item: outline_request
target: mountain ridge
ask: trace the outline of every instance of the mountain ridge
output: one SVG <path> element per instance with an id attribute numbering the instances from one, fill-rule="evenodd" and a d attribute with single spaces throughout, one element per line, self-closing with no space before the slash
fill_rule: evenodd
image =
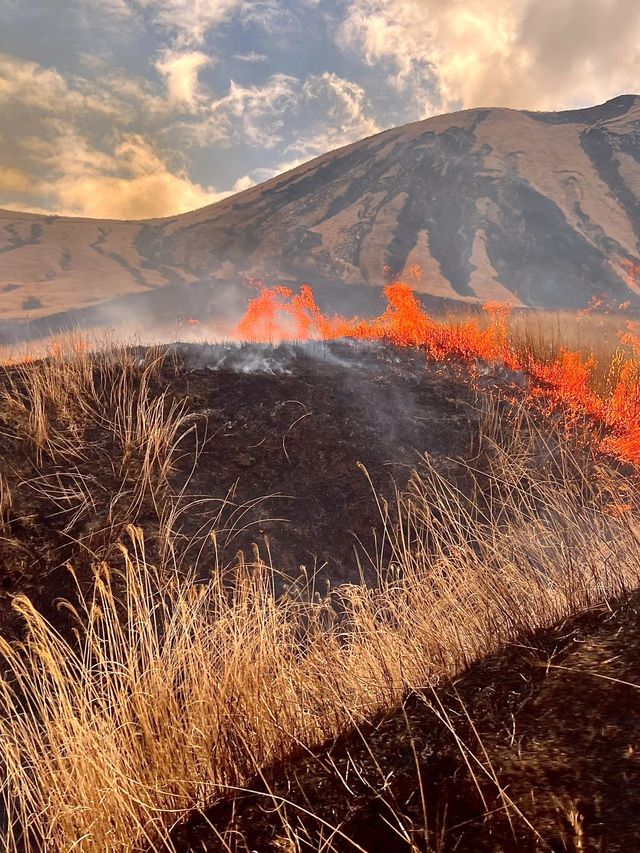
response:
<path id="1" fill-rule="evenodd" d="M 498 108 L 476 108 L 433 117 L 388 130 L 325 154 L 268 181 L 206 207 L 180 215 L 148 220 L 104 220 L 0 211 L 0 321 L 34 320 L 170 287 L 209 282 L 213 290 L 246 274 L 271 280 L 306 280 L 317 288 L 381 286 L 390 275 L 419 264 L 425 272 L 416 289 L 436 298 L 472 302 L 495 299 L 536 307 L 571 308 L 584 306 L 594 295 L 606 294 L 611 304 L 628 301 L 640 307 L 640 285 L 628 271 L 640 257 L 640 96 L 628 93 L 597 106 L 554 113 Z"/>

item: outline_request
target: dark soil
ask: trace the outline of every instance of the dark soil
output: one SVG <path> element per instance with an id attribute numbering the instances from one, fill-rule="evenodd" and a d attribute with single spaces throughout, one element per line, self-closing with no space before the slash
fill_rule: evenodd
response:
<path id="1" fill-rule="evenodd" d="M 278 571 L 289 577 L 317 573 L 316 587 L 359 579 L 356 549 L 370 581 L 374 573 L 363 552 L 374 549 L 373 530 L 382 526 L 373 490 L 392 501 L 396 484 L 401 488 L 425 451 L 448 473 L 455 472 L 455 459 L 469 454 L 478 423 L 474 389 L 454 365 L 428 363 L 421 352 L 382 345 L 340 343 L 279 347 L 178 345 L 155 382 L 154 392 L 169 391 L 168 405 L 172 399 L 185 400 L 193 429 L 180 444 L 167 498 L 184 490 L 182 505 L 196 502 L 180 518 L 183 569 L 197 564 L 202 575 L 210 571 L 216 559 L 208 534 L 215 525 L 218 531 L 219 564 L 232 561 L 240 548 L 251 557 L 254 541 Z M 0 406 L 0 469 L 14 497 L 8 522 L 0 532 L 0 631 L 11 636 L 18 630 L 9 603 L 16 592 L 26 592 L 50 618 L 57 618 L 57 599 L 74 593 L 66 562 L 72 562 L 82 585 L 90 582 L 97 558 L 117 559 L 114 541 L 124 532 L 108 518 L 110 505 L 123 480 L 111 463 L 117 455 L 111 434 L 95 425 L 87 432 L 85 459 L 73 462 L 79 475 L 91 477 L 94 509 L 73 521 L 72 512 L 61 512 L 50 495 L 34 490 L 34 476 L 68 475 L 69 463 L 45 458 L 38 466 L 21 422 Z M 121 517 L 122 524 L 135 521 L 146 531 L 151 558 L 155 556 L 154 537 L 163 507 L 149 500 Z"/>
<path id="2" fill-rule="evenodd" d="M 177 851 L 241 851 L 324 850 L 398 853 L 410 851 L 636 851 L 640 836 L 640 609 L 638 595 L 632 601 L 576 617 L 473 666 L 452 684 L 408 696 L 404 708 L 319 749 L 306 751 L 264 772 L 241 792 L 175 830 L 174 837 Z"/>

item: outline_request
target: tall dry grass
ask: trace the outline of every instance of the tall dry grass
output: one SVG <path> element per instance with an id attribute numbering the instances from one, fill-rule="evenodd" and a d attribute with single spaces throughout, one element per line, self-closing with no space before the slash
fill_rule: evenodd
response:
<path id="1" fill-rule="evenodd" d="M 539 363 L 546 364 L 558 361 L 563 351 L 579 353 L 583 360 L 594 359 L 595 363 L 592 378 L 593 390 L 605 394 L 610 393 L 618 380 L 621 363 L 633 354 L 632 348 L 622 342 L 629 320 L 623 313 L 587 313 L 583 312 L 531 310 L 513 313 L 509 325 L 510 337 L 518 353 L 524 358 L 531 356 Z"/>
<path id="2" fill-rule="evenodd" d="M 0 367 L 0 407 L 4 417 L 32 451 L 34 475 L 26 482 L 35 492 L 47 497 L 68 517 L 68 530 L 83 516 L 90 517 L 95 507 L 94 499 L 101 486 L 90 472 L 95 466 L 96 456 L 100 459 L 99 468 L 109 471 L 121 484 L 112 492 L 109 522 L 116 529 L 124 523 L 134 522 L 144 501 L 148 498 L 157 506 L 159 516 L 165 511 L 162 502 L 180 445 L 195 428 L 193 418 L 186 413 L 186 401 L 173 399 L 160 383 L 161 371 L 172 368 L 172 354 L 167 346 L 150 347 L 143 350 L 108 339 L 90 341 L 79 334 L 69 334 L 49 346 L 47 356 L 39 360 L 25 360 Z"/>
<path id="3" fill-rule="evenodd" d="M 637 506 L 638 492 L 613 470 L 537 430 L 523 412 L 507 432 L 497 409 L 488 415 L 476 462 L 468 465 L 466 491 L 443 477 L 426 459 L 397 500 L 398 518 L 380 502 L 382 529 L 376 586 L 344 585 L 323 598 L 274 597 L 271 568 L 257 560 L 223 573 L 213 570 L 208 583 L 197 583 L 148 562 L 142 532 L 131 526 L 120 579 L 105 565 L 97 567 L 93 592 L 76 606 L 77 639 L 61 638 L 23 596 L 14 601 L 29 630 L 23 645 L 0 642 L 3 676 L 0 682 L 0 759 L 5 776 L 2 792 L 7 816 L 2 838 L 6 849 L 116 851 L 145 849 L 170 850 L 169 829 L 193 810 L 203 808 L 297 746 L 318 743 L 399 702 L 406 692 L 453 676 L 471 662 L 540 627 L 638 586 L 640 575 L 640 517 L 628 506 Z M 625 486 L 624 507 L 619 503 L 620 486 Z"/>
<path id="4" fill-rule="evenodd" d="M 618 378 L 620 363 L 633 354 L 632 348 L 621 341 L 631 322 L 623 312 L 612 312 L 604 313 L 583 311 L 528 309 L 511 312 L 508 323 L 508 338 L 516 353 L 525 364 L 530 358 L 541 364 L 550 364 L 558 361 L 563 351 L 577 352 L 585 362 L 593 357 L 595 364 L 593 372 L 593 390 L 605 394 L 611 391 Z M 455 312 L 448 312 L 442 319 L 454 328 L 466 322 L 473 322 L 485 329 L 491 322 L 491 317 L 477 306 L 472 309 L 464 306 Z"/>

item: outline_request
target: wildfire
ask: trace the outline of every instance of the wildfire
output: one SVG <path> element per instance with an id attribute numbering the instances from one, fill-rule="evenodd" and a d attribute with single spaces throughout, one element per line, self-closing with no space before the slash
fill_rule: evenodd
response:
<path id="1" fill-rule="evenodd" d="M 302 285 L 298 294 L 285 287 L 264 287 L 256 298 L 251 301 L 236 330 L 238 336 L 246 341 L 331 340 L 341 337 L 388 341 L 400 346 L 420 347 L 431 360 L 454 358 L 473 366 L 480 360 L 502 364 L 513 370 L 524 371 L 532 379 L 528 397 L 533 401 L 544 400 L 546 408 L 561 408 L 572 418 L 587 416 L 600 424 L 605 438 L 596 440 L 601 450 L 633 464 L 640 465 L 640 335 L 632 323 L 622 340 L 634 353 L 619 363 L 615 379 L 608 393 L 602 395 L 593 390 L 593 376 L 597 363 L 594 355 L 584 358 L 581 353 L 563 350 L 555 361 L 541 362 L 532 355 L 519 353 L 511 342 L 509 332 L 510 306 L 497 302 L 489 302 L 484 305 L 484 317 L 456 322 L 438 321 L 427 314 L 409 285 L 396 280 L 383 289 L 388 305 L 382 314 L 372 320 L 325 315 L 318 306 L 310 285 Z M 420 280 L 420 268 L 411 268 L 411 279 Z M 590 306 L 591 311 L 600 301 L 595 297 Z"/>

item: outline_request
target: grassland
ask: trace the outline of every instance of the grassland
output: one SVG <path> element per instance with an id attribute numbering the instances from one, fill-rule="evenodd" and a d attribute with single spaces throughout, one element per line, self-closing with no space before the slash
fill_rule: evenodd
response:
<path id="1" fill-rule="evenodd" d="M 566 784 L 542 785 L 520 770 L 502 784 L 509 762 L 494 764 L 488 735 L 475 726 L 473 697 L 485 687 L 508 699 L 501 687 L 521 661 L 479 671 L 459 706 L 450 690 L 455 678 L 517 643 L 534 648 L 536 632 L 550 630 L 538 665 L 550 673 L 566 643 L 563 621 L 584 613 L 616 614 L 640 584 L 640 517 L 635 470 L 591 441 L 604 426 L 576 407 L 570 416 L 505 379 L 475 391 L 475 437 L 466 454 L 447 470 L 426 454 L 390 500 L 370 489 L 378 520 L 377 547 L 358 558 L 374 570 L 375 580 L 312 590 L 306 582 L 276 596 L 279 567 L 263 549 L 228 560 L 217 546 L 223 518 L 210 509 L 202 546 L 180 523 L 201 500 L 186 488 L 206 451 L 208 420 L 193 409 L 193 394 L 171 384 L 184 370 L 172 349 L 105 346 L 97 353 L 76 338 L 59 343 L 44 360 L 15 360 L 4 368 L 0 386 L 2 434 L 20 449 L 31 473 L 18 479 L 6 455 L 0 480 L 0 530 L 15 577 L 13 609 L 18 619 L 0 642 L 2 660 L 0 739 L 4 809 L 2 842 L 7 850 L 172 850 L 205 849 L 375 850 L 374 842 L 361 839 L 371 811 L 341 813 L 293 796 L 283 761 L 339 738 L 358 737 L 364 743 L 370 775 L 358 764 L 333 768 L 344 791 L 360 785 L 360 803 L 381 803 L 392 832 L 385 849 L 588 849 L 603 832 L 588 827 Z M 56 533 L 67 537 L 72 584 L 62 591 L 70 602 L 62 616 L 35 606 L 19 585 L 31 568 L 18 531 L 34 530 L 32 549 L 44 542 L 39 520 L 21 505 L 25 482 L 56 505 Z M 569 317 L 550 329 L 536 318 L 513 325 L 513 348 L 553 365 L 570 323 Z M 370 723 L 406 714 L 392 741 L 414 771 L 411 807 L 396 797 L 387 766 L 389 754 Z M 273 817 L 263 822 L 263 841 L 250 847 L 251 826 L 214 810 L 260 782 Z M 429 726 L 449 732 L 460 765 L 439 764 L 440 788 L 422 780 L 424 738 Z M 602 373 L 587 377 L 596 393 L 626 357 L 595 328 L 580 340 L 584 362 L 597 342 Z M 423 698 L 432 710 L 418 737 L 412 735 L 413 704 Z M 633 672 L 609 672 L 603 659 L 593 678 L 635 684 Z M 628 647 L 636 648 L 633 621 L 621 617 L 616 628 Z M 470 785 L 481 803 L 474 810 L 455 807 Z M 210 817 L 189 835 L 194 813 Z M 618 841 L 630 827 L 614 820 Z M 467 371 L 453 359 L 456 382 Z M 459 792 L 448 777 L 455 771 L 461 778 Z M 591 798 L 612 796 L 596 787 Z M 514 718 L 512 744 L 521 737 Z"/>

